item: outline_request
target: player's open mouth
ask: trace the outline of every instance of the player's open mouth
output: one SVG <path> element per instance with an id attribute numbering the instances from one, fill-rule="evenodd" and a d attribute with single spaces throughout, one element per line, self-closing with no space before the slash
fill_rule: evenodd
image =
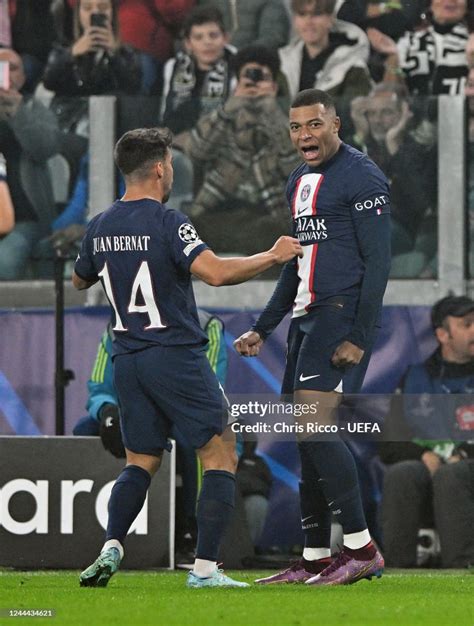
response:
<path id="1" fill-rule="evenodd" d="M 319 155 L 319 147 L 314 145 L 310 146 L 305 146 L 301 148 L 302 151 L 306 160 L 309 161 L 317 159 Z"/>

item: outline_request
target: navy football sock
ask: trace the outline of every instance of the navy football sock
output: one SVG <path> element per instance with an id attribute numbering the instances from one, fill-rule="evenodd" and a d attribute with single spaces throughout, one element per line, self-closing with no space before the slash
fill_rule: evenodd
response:
<path id="1" fill-rule="evenodd" d="M 358 532 L 367 528 L 360 495 L 356 465 L 351 452 L 342 440 L 334 441 L 304 441 L 299 444 L 300 455 L 311 462 L 320 479 L 319 484 L 329 508 L 343 528 L 344 534 Z"/>
<path id="2" fill-rule="evenodd" d="M 320 486 L 319 477 L 307 455 L 300 448 L 302 481 L 299 483 L 300 503 L 302 527 L 305 537 L 305 548 L 330 548 L 331 526 L 331 519 L 332 515 Z"/>
<path id="3" fill-rule="evenodd" d="M 234 508 L 235 490 L 235 477 L 232 473 L 221 470 L 209 470 L 204 473 L 197 509 L 198 538 L 195 558 L 210 561 L 217 561 L 218 551 L 222 538 L 230 520 Z"/>
<path id="4" fill-rule="evenodd" d="M 108 509 L 109 514 L 106 537 L 106 540 L 116 539 L 123 545 L 127 533 L 133 522 L 139 513 L 144 503 L 151 480 L 150 474 L 144 469 L 135 465 L 129 465 L 124 468 L 113 486 L 109 502 Z"/>

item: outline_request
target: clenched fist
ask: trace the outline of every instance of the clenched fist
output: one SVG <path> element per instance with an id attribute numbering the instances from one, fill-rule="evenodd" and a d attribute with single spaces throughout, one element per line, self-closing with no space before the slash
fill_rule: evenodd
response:
<path id="1" fill-rule="evenodd" d="M 242 356 L 251 357 L 258 356 L 260 349 L 263 344 L 263 341 L 260 336 L 258 332 L 254 331 L 248 331 L 235 340 L 233 344 L 237 352 Z"/>
<path id="2" fill-rule="evenodd" d="M 281 236 L 275 243 L 270 250 L 276 257 L 278 264 L 283 264 L 290 260 L 296 256 L 303 257 L 303 250 L 298 240 L 298 239 L 288 236 Z"/>

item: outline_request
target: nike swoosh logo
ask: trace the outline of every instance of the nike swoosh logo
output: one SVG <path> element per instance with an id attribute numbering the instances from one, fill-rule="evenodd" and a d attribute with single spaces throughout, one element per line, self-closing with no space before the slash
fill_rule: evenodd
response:
<path id="1" fill-rule="evenodd" d="M 304 522 L 309 519 L 313 517 L 312 515 L 305 517 L 301 519 L 301 522 Z"/>
<path id="2" fill-rule="evenodd" d="M 306 381 L 313 378 L 321 376 L 319 374 L 315 375 L 305 376 L 304 377 L 302 373 L 299 378 L 299 381 L 302 382 Z"/>
<path id="3" fill-rule="evenodd" d="M 296 216 L 297 217 L 298 217 L 304 213 L 306 211 L 308 207 L 305 207 L 298 209 Z"/>

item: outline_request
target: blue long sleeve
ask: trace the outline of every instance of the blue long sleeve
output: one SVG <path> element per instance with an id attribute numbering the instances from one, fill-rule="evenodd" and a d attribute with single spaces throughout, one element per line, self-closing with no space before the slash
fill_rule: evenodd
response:
<path id="1" fill-rule="evenodd" d="M 352 330 L 347 339 L 364 350 L 368 334 L 376 323 L 382 306 L 383 297 L 386 287 L 390 270 L 391 251 L 390 242 L 390 213 L 360 219 L 355 221 L 356 232 L 361 256 L 365 265 L 365 270 L 361 285 L 360 296 L 355 322 Z"/>
<path id="2" fill-rule="evenodd" d="M 299 281 L 297 273 L 297 261 L 296 258 L 284 265 L 273 294 L 257 321 L 251 328 L 259 333 L 260 337 L 265 340 L 278 325 L 285 316 L 291 309 L 296 298 Z"/>

